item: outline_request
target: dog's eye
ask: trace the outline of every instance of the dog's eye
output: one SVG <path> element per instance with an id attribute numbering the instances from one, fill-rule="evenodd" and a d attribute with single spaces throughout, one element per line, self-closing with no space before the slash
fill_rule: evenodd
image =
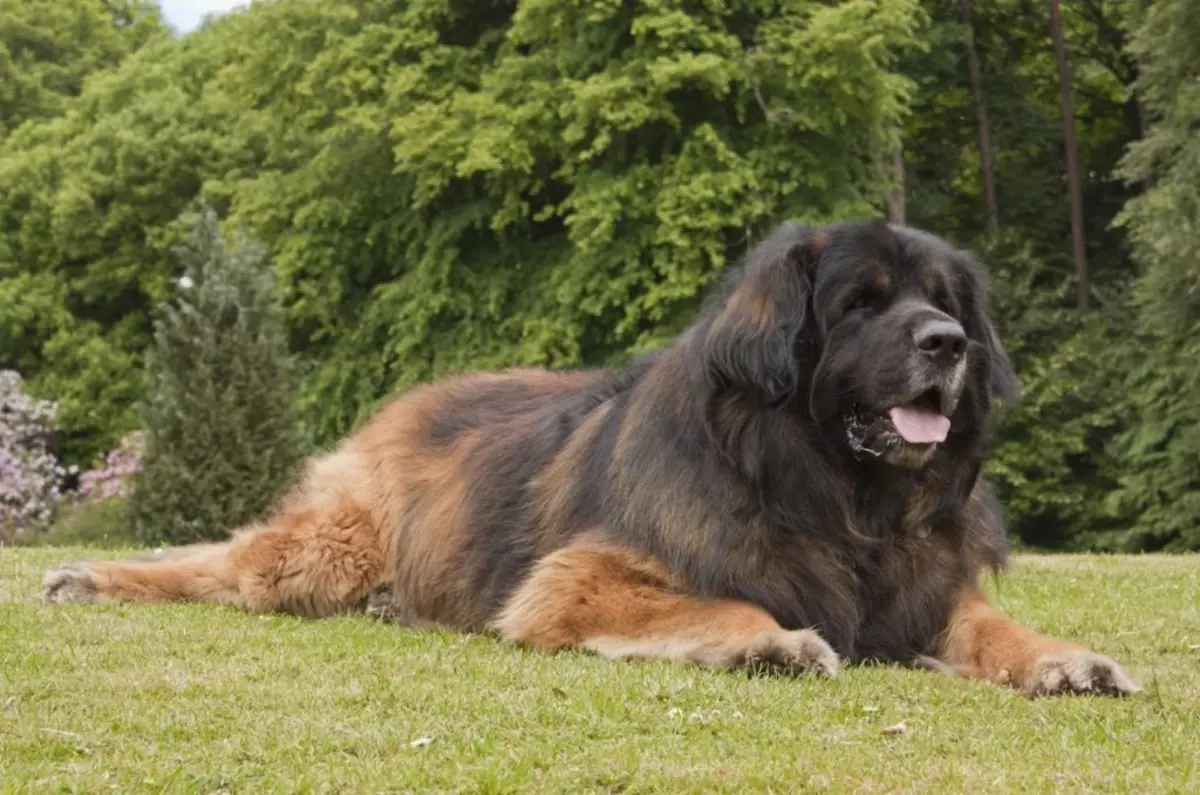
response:
<path id="1" fill-rule="evenodd" d="M 933 295 L 933 302 L 936 307 L 942 311 L 952 315 L 954 314 L 954 308 L 952 305 L 951 299 L 947 291 L 943 288 L 939 288 Z"/>
<path id="2" fill-rule="evenodd" d="M 849 312 L 871 308 L 875 299 L 875 294 L 870 290 L 866 289 L 862 289 L 853 294 L 846 305 L 845 312 Z"/>

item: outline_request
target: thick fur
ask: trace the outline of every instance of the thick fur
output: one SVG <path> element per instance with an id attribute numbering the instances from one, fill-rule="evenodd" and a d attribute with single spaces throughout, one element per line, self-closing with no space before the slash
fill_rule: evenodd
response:
<path id="1" fill-rule="evenodd" d="M 372 605 L 402 623 L 485 631 L 544 649 L 584 647 L 612 657 L 645 656 L 730 666 L 769 663 L 791 670 L 837 671 L 838 661 L 918 661 L 1040 692 L 1090 688 L 1128 693 L 1137 686 L 1110 660 L 1020 628 L 985 604 L 974 583 L 982 570 L 1002 567 L 1006 546 L 999 509 L 980 476 L 993 400 L 1016 395 L 1016 379 L 989 318 L 983 272 L 972 259 L 929 234 L 879 223 L 855 223 L 815 230 L 783 225 L 738 267 L 695 325 L 668 347 L 619 371 L 549 372 L 529 369 L 459 376 L 417 389 L 385 406 L 338 449 L 311 462 L 303 482 L 264 523 L 238 532 L 229 544 L 183 550 L 153 561 L 77 563 L 47 574 L 46 593 L 54 601 L 218 601 L 257 611 L 284 610 L 318 617 Z M 887 460 L 858 455 L 848 443 L 843 415 L 853 406 L 884 407 L 934 376 L 953 393 L 950 436 L 934 450 Z M 912 348 L 913 324 L 931 316 L 956 320 L 968 339 L 964 366 L 929 376 Z"/>

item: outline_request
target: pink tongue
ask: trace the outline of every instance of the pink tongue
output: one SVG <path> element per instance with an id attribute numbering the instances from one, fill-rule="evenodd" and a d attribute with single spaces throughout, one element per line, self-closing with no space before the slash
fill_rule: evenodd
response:
<path id="1" fill-rule="evenodd" d="M 890 409 L 889 416 L 901 436 L 909 443 L 918 444 L 938 443 L 945 440 L 951 424 L 948 418 L 936 412 L 914 408 L 910 406 L 900 406 Z"/>

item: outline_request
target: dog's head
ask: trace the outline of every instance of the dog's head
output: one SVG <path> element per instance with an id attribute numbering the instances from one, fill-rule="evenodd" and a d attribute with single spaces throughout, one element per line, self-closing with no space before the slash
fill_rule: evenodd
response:
<path id="1" fill-rule="evenodd" d="M 975 261 L 938 238 L 918 230 L 875 222 L 843 224 L 815 230 L 786 224 L 753 251 L 729 283 L 720 302 L 695 331 L 694 354 L 711 391 L 787 411 L 804 411 L 858 455 L 909 468 L 923 467 L 952 434 L 981 434 L 992 399 L 1016 397 L 1018 381 L 990 318 L 983 271 Z"/>

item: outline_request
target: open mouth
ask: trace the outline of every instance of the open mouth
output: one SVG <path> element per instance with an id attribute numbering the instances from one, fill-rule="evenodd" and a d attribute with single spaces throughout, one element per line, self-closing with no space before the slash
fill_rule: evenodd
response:
<path id="1" fill-rule="evenodd" d="M 934 387 L 912 400 L 883 411 L 870 409 L 861 405 L 854 406 L 843 417 L 847 441 L 856 456 L 873 458 L 908 466 L 922 466 L 933 453 L 937 445 L 947 438 L 951 424 L 949 416 L 954 410 L 955 399 Z"/>
<path id="2" fill-rule="evenodd" d="M 905 442 L 918 445 L 939 443 L 944 441 L 949 433 L 951 421 L 943 412 L 944 401 L 939 391 L 935 388 L 927 391 L 913 401 L 890 408 L 887 414 L 896 431 Z"/>

